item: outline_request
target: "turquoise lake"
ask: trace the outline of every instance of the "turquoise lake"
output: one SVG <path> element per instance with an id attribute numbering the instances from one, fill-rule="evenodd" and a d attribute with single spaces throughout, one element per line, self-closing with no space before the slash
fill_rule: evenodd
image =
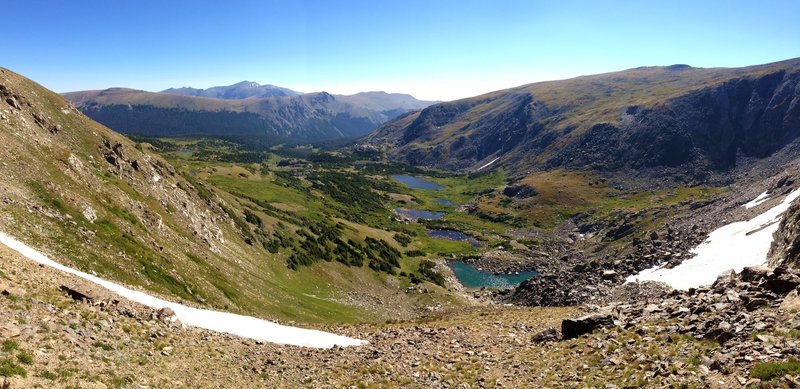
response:
<path id="1" fill-rule="evenodd" d="M 532 271 L 509 275 L 497 275 L 490 272 L 479 270 L 472 265 L 461 261 L 450 261 L 448 264 L 461 284 L 466 288 L 479 288 L 483 287 L 494 288 L 508 288 L 515 287 L 521 283 L 537 275 L 537 272 Z"/>

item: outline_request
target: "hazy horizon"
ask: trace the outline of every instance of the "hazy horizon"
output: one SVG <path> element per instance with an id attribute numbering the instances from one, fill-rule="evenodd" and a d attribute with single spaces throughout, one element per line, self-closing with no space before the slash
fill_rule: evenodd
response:
<path id="1" fill-rule="evenodd" d="M 738 67 L 779 61 L 800 56 L 800 30 L 793 19 L 800 11 L 799 2 L 742 3 L 677 1 L 663 4 L 567 2 L 414 2 L 392 3 L 352 2 L 239 2 L 231 5 L 214 2 L 138 2 L 134 4 L 91 1 L 60 3 L 33 1 L 8 4 L 4 12 L 13 39 L 8 39 L 3 66 L 27 76 L 58 92 L 123 87 L 153 91 L 186 86 L 198 88 L 227 85 L 246 80 L 308 92 L 325 91 L 336 94 L 378 91 L 409 94 L 422 100 L 453 100 L 525 84 L 621 70 L 642 66 L 664 66 L 679 63 L 699 67 Z"/>

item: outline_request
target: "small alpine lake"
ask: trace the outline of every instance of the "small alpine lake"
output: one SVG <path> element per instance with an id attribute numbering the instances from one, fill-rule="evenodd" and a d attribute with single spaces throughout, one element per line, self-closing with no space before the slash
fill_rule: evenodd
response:
<path id="1" fill-rule="evenodd" d="M 405 218 L 413 220 L 417 220 L 421 219 L 428 220 L 437 220 L 443 218 L 446 214 L 443 212 L 437 212 L 425 210 L 418 209 L 414 209 L 396 208 L 393 212 Z"/>
<path id="2" fill-rule="evenodd" d="M 427 235 L 430 237 L 436 239 L 441 239 L 455 241 L 461 241 L 466 242 L 475 247 L 481 247 L 480 242 L 476 239 L 460 231 L 439 229 L 428 230 Z"/>
<path id="3" fill-rule="evenodd" d="M 492 288 L 508 288 L 515 287 L 521 283 L 539 274 L 533 271 L 521 272 L 513 274 L 495 274 L 486 271 L 480 270 L 473 265 L 462 261 L 449 261 L 448 265 L 453 271 L 459 282 L 466 288 L 472 289 L 485 287 Z"/>
<path id="4" fill-rule="evenodd" d="M 435 182 L 427 180 L 417 177 L 406 175 L 393 175 L 392 178 L 404 184 L 413 189 L 436 190 L 443 190 L 444 187 Z"/>

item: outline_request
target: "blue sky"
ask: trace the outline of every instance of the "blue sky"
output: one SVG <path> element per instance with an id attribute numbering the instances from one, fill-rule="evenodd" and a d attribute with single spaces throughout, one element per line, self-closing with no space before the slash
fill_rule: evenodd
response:
<path id="1" fill-rule="evenodd" d="M 6 2 L 2 7 L 3 37 L 0 49 L 0 64 L 60 92 L 121 86 L 150 90 L 182 86 L 206 87 L 230 84 L 244 80 L 275 84 L 306 92 L 325 90 L 336 94 L 370 90 L 411 93 L 419 98 L 448 100 L 532 82 L 625 69 L 638 66 L 683 63 L 703 67 L 732 67 L 772 62 L 800 56 L 800 1 L 617 1 L 417 1 L 149 1 L 79 0 L 67 1 L 26 0 Z"/>

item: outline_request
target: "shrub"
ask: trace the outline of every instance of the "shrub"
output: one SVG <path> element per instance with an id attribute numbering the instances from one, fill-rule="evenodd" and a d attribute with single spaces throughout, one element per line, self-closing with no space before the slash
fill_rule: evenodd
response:
<path id="1" fill-rule="evenodd" d="M 22 366 L 18 365 L 12 360 L 8 358 L 0 359 L 0 376 L 5 377 L 11 377 L 16 376 L 27 377 L 27 372 Z"/>
<path id="2" fill-rule="evenodd" d="M 751 376 L 766 381 L 789 374 L 794 374 L 800 371 L 800 361 L 794 359 L 784 362 L 769 362 L 756 364 L 752 369 Z"/>
<path id="3" fill-rule="evenodd" d="M 402 233 L 399 233 L 395 234 L 394 239 L 395 240 L 404 247 L 408 246 L 411 242 L 412 241 L 412 237 L 408 235 Z"/>
<path id="4" fill-rule="evenodd" d="M 21 351 L 17 356 L 18 361 L 23 364 L 27 365 L 31 365 L 33 363 L 33 359 L 31 355 L 27 352 L 25 351 Z"/>
<path id="5" fill-rule="evenodd" d="M 445 280 L 443 276 L 438 272 L 434 270 L 435 264 L 433 261 L 427 260 L 423 260 L 420 264 L 418 270 L 423 279 L 426 279 L 440 286 L 445 286 Z"/>
<path id="6" fill-rule="evenodd" d="M 243 213 L 246 221 L 249 223 L 258 227 L 262 227 L 263 223 L 262 219 L 257 215 L 251 211 L 247 209 L 243 209 Z"/>
<path id="7" fill-rule="evenodd" d="M 96 341 L 94 344 L 94 346 L 101 349 L 106 351 L 110 351 L 114 349 L 113 348 L 112 346 L 107 344 L 100 341 Z"/>
<path id="8" fill-rule="evenodd" d="M 2 350 L 6 352 L 10 352 L 14 350 L 18 349 L 18 344 L 14 341 L 9 339 L 2 342 Z"/>

